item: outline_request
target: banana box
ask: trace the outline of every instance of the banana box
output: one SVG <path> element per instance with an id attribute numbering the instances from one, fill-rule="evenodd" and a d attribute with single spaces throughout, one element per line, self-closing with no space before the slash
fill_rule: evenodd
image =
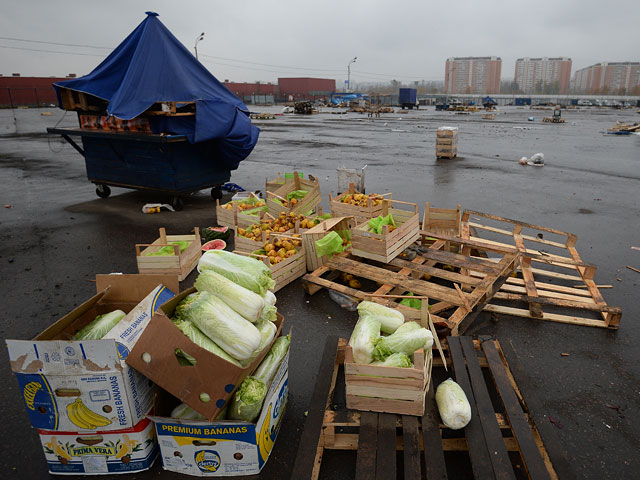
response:
<path id="1" fill-rule="evenodd" d="M 182 420 L 157 416 L 150 417 L 155 423 L 163 466 L 166 470 L 199 477 L 216 476 L 233 476 L 258 474 L 267 462 L 280 429 L 288 398 L 288 367 L 289 353 L 287 353 L 267 393 L 261 413 L 255 423 L 232 420 L 210 422 L 206 421 Z M 169 408 L 162 411 L 170 412 Z"/>
<path id="2" fill-rule="evenodd" d="M 98 294 L 49 327 L 33 340 L 6 340 L 11 367 L 16 375 L 29 418 L 33 426 L 40 429 L 60 431 L 107 431 L 133 427 L 146 415 L 152 406 L 155 387 L 151 381 L 125 363 L 125 359 L 158 307 L 175 295 L 170 289 L 179 289 L 176 275 L 98 275 L 96 279 Z M 118 309 L 128 313 L 103 339 L 74 341 L 73 335 L 97 316 Z"/>
<path id="3" fill-rule="evenodd" d="M 154 426 L 150 420 L 144 418 L 132 428 L 107 432 L 99 431 L 91 433 L 38 430 L 49 472 L 53 474 L 75 475 L 93 475 L 117 473 L 132 473 L 149 469 L 153 464 L 158 454 L 158 449 Z"/>

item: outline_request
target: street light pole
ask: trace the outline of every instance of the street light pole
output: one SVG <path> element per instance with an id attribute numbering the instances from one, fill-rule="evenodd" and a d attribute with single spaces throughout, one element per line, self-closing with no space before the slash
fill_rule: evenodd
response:
<path id="1" fill-rule="evenodd" d="M 358 57 L 354 57 L 353 59 L 349 61 L 348 66 L 348 78 L 347 87 L 347 91 L 348 93 L 351 89 L 350 76 L 350 66 L 351 64 L 356 62 L 357 58 Z"/>
<path id="2" fill-rule="evenodd" d="M 204 39 L 204 37 L 205 33 L 203 31 L 196 39 L 194 46 L 195 54 L 197 60 L 198 58 L 197 44 Z"/>

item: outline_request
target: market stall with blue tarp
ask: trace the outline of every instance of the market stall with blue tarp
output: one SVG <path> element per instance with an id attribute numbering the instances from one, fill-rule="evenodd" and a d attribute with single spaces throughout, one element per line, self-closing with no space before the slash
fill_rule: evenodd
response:
<path id="1" fill-rule="evenodd" d="M 88 179 L 99 186 L 114 185 L 163 191 L 176 195 L 224 183 L 229 180 L 230 174 L 252 151 L 258 141 L 259 129 L 251 124 L 248 108 L 211 74 L 160 21 L 156 13 L 147 12 L 147 17 L 113 52 L 88 75 L 54 84 L 61 109 L 78 111 L 80 129 L 48 129 L 53 133 L 61 133 L 68 141 L 73 134 L 81 137 L 84 149 L 72 143 L 86 158 Z M 161 156 L 167 165 L 158 167 Z"/>

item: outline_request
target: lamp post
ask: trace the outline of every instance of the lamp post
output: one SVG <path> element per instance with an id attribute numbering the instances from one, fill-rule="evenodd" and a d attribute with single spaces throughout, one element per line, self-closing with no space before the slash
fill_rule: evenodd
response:
<path id="1" fill-rule="evenodd" d="M 197 44 L 204 39 L 204 37 L 205 33 L 203 31 L 196 39 L 194 46 L 195 54 L 197 60 L 198 58 Z"/>
<path id="2" fill-rule="evenodd" d="M 348 76 L 347 87 L 347 91 L 348 93 L 351 89 L 350 78 L 350 66 L 351 64 L 356 62 L 357 58 L 358 57 L 354 57 L 353 59 L 349 61 L 348 66 Z"/>

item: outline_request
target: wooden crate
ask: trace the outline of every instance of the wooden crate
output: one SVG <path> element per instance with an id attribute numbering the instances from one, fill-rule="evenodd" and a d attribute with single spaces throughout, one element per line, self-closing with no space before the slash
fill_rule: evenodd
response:
<path id="1" fill-rule="evenodd" d="M 234 233 L 234 249 L 246 253 L 251 253 L 256 250 L 263 248 L 264 243 L 268 240 L 270 236 L 262 232 L 262 239 L 258 241 L 252 240 L 238 234 L 238 228 L 245 228 L 243 227 L 233 227 Z M 297 220 L 294 228 L 277 234 L 281 235 L 302 234 L 310 229 L 301 229 Z M 264 218 L 273 218 L 267 213 L 265 213 Z M 275 231 L 271 233 L 275 235 Z"/>
<path id="2" fill-rule="evenodd" d="M 357 225 L 352 231 L 352 253 L 358 256 L 387 263 L 395 258 L 406 248 L 419 238 L 419 225 L 418 208 L 416 204 L 394 200 L 383 200 L 383 216 L 391 213 L 398 228 L 390 232 L 388 226 L 384 226 L 382 235 L 367 231 L 367 222 Z M 392 205 L 409 205 L 413 210 L 406 210 L 392 207 Z"/>
<path id="3" fill-rule="evenodd" d="M 258 223 L 261 221 L 262 217 L 259 212 L 255 215 L 246 214 L 241 210 L 238 207 L 236 202 L 232 201 L 232 209 L 227 209 L 220 205 L 220 201 L 216 199 L 216 220 L 218 225 L 225 226 L 232 228 L 237 226 L 241 228 L 244 228 L 250 225 Z"/>
<path id="4" fill-rule="evenodd" d="M 431 207 L 430 202 L 425 202 L 425 209 L 423 215 L 422 230 L 433 231 L 439 233 L 445 233 L 454 236 L 460 235 L 461 229 L 461 205 L 457 204 L 457 209 L 447 209 Z"/>
<path id="5" fill-rule="evenodd" d="M 329 201 L 331 212 L 334 217 L 353 217 L 356 223 L 362 223 L 369 219 L 382 215 L 383 205 L 373 206 L 371 199 L 368 197 L 368 205 L 363 207 L 342 203 L 342 198 L 346 195 L 360 193 L 356 191 L 354 183 L 350 183 L 348 190 L 338 195 L 334 199 L 329 193 Z M 385 198 L 392 199 L 392 193 L 379 194 Z"/>
<path id="6" fill-rule="evenodd" d="M 439 158 L 443 157 L 450 158 L 456 157 L 458 152 L 458 129 L 450 127 L 442 127 L 437 130 L 436 145 L 436 157 Z"/>
<path id="7" fill-rule="evenodd" d="M 266 255 L 260 255 L 239 251 L 233 251 L 236 253 L 253 257 L 263 261 L 270 269 L 272 273 L 272 279 L 276 282 L 272 292 L 276 292 L 290 283 L 306 274 L 306 259 L 304 245 L 297 247 L 298 252 L 294 255 L 273 266 Z M 273 234 L 274 237 L 294 239 L 287 235 L 279 234 Z M 299 238 L 294 238 L 297 240 L 302 240 Z"/>
<path id="8" fill-rule="evenodd" d="M 445 365 L 454 366 L 455 380 L 465 392 L 472 409 L 471 423 L 463 430 L 451 430 L 442 424 L 434 398 L 435 385 L 433 380 L 427 392 L 425 413 L 422 417 L 358 411 L 345 408 L 344 392 L 341 387 L 346 341 L 330 335 L 326 342 L 315 385 L 293 467 L 293 478 L 318 479 L 324 459 L 332 459 L 334 450 L 340 453 L 336 478 L 348 477 L 355 470 L 355 479 L 383 479 L 512 478 L 544 479 L 573 478 L 573 471 L 564 446 L 547 416 L 548 412 L 517 356 L 508 342 L 501 343 L 496 340 L 474 341 L 469 337 L 454 338 L 446 349 L 448 357 L 446 364 L 434 357 L 433 364 L 434 380 L 443 380 L 452 374 L 445 372 Z"/>
<path id="9" fill-rule="evenodd" d="M 152 244 L 135 244 L 138 272 L 141 274 L 177 274 L 179 281 L 183 281 L 196 266 L 202 253 L 201 248 L 201 242 L 199 228 L 195 226 L 193 235 L 167 235 L 164 227 L 159 228 L 159 238 L 155 240 Z M 158 251 L 161 247 L 168 246 L 172 246 L 167 242 L 184 241 L 190 241 L 190 244 L 181 254 L 178 246 L 174 245 L 175 256 L 147 256 L 144 254 Z M 142 251 L 140 247 L 146 247 Z"/>
<path id="10" fill-rule="evenodd" d="M 494 120 L 495 118 L 495 114 L 493 113 L 486 113 L 482 114 L 482 119 L 489 120 Z"/>
<path id="11" fill-rule="evenodd" d="M 618 329 L 622 314 L 622 308 L 608 305 L 595 281 L 596 266 L 584 262 L 576 249 L 577 238 L 575 234 L 481 212 L 465 210 L 462 216 L 462 236 L 468 243 L 463 252 L 467 254 L 477 245 L 494 247 L 519 254 L 518 277 L 508 279 L 494 296 L 494 301 L 484 307 L 485 311 L 513 316 L 537 319 L 569 324 Z M 521 308 L 501 304 L 497 302 L 522 302 L 529 308 Z M 484 273 L 471 269 L 467 272 L 473 277 L 482 278 Z M 490 235 L 500 241 L 471 235 L 472 229 L 485 237 Z"/>
<path id="12" fill-rule="evenodd" d="M 277 217 L 281 212 L 302 214 L 314 210 L 321 202 L 321 194 L 318 179 L 311 180 L 303 179 L 299 177 L 297 172 L 294 172 L 294 179 L 286 179 L 285 183 L 274 191 L 267 191 L 266 196 L 268 211 L 272 216 Z M 285 201 L 288 194 L 296 190 L 304 190 L 308 191 L 307 195 L 298 201 L 295 206 L 284 207 L 280 202 Z"/>
<path id="13" fill-rule="evenodd" d="M 426 392 L 430 384 L 433 359 L 432 349 L 416 351 L 413 356 L 414 366 L 409 368 L 383 366 L 355 363 L 353 356 L 352 347 L 346 344 L 344 362 L 347 408 L 358 410 L 422 416 L 424 412 Z M 432 331 L 434 338 L 440 348 L 435 329 L 431 321 L 425 301 L 421 310 L 421 324 Z"/>
<path id="14" fill-rule="evenodd" d="M 345 365 L 346 399 L 347 408 L 358 410 L 421 416 L 424 412 L 426 391 L 429 386 L 433 355 L 431 348 L 426 351 L 422 349 L 414 353 L 414 368 L 406 368 L 358 364 L 354 362 L 351 347 L 347 345 L 345 349 Z"/>
<path id="15" fill-rule="evenodd" d="M 328 256 L 317 257 L 315 242 L 321 239 L 328 233 L 332 231 L 342 231 L 347 230 L 351 231 L 355 224 L 354 220 L 350 217 L 339 217 L 325 220 L 312 228 L 302 231 L 303 244 L 306 252 L 306 264 L 309 271 L 315 270 L 326 263 L 328 259 Z"/>

